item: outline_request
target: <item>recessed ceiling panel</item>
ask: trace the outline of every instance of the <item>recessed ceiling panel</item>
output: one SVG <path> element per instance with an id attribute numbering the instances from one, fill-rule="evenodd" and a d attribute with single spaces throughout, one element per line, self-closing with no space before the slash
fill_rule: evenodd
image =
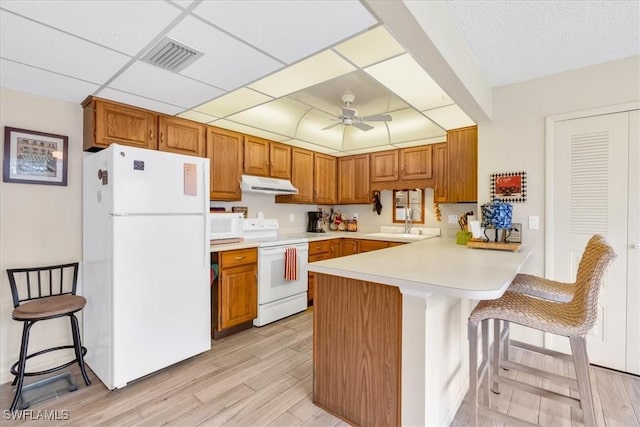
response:
<path id="1" fill-rule="evenodd" d="M 397 148 L 396 147 L 388 145 L 379 145 L 381 146 L 368 147 L 370 148 L 352 149 L 348 150 L 343 154 L 350 155 L 365 154 L 375 152 L 388 150 L 393 149 Z"/>
<path id="2" fill-rule="evenodd" d="M 247 125 L 293 137 L 295 136 L 297 127 L 300 120 L 307 112 L 311 108 L 296 101 L 286 98 L 282 98 L 250 109 L 240 113 L 229 116 L 229 120 Z"/>
<path id="3" fill-rule="evenodd" d="M 219 117 L 224 117 L 244 110 L 251 107 L 264 103 L 273 99 L 272 98 L 247 88 L 241 88 L 208 102 L 194 108 L 194 110 Z"/>
<path id="4" fill-rule="evenodd" d="M 193 110 L 189 110 L 179 114 L 176 116 L 190 120 L 196 121 L 202 123 L 209 123 L 219 119 L 216 117 Z"/>
<path id="5" fill-rule="evenodd" d="M 385 146 L 388 148 L 394 148 L 389 146 L 389 135 L 386 126 L 382 123 L 371 124 L 375 127 L 367 131 L 363 131 L 353 126 L 345 126 L 342 148 L 344 150 L 353 150 L 376 147 Z"/>
<path id="6" fill-rule="evenodd" d="M 387 31 L 383 26 L 379 27 L 346 41 L 335 47 L 336 50 L 356 65 L 362 68 L 400 54 L 404 52 L 403 48 Z"/>
<path id="7" fill-rule="evenodd" d="M 174 28 L 167 36 L 205 54 L 179 73 L 229 91 L 273 72 L 283 66 L 283 64 L 211 26 L 193 17 L 187 17 Z"/>
<path id="8" fill-rule="evenodd" d="M 340 152 L 333 149 L 329 148 L 323 146 L 294 139 L 291 139 L 284 141 L 287 144 L 296 147 L 331 155 L 338 155 Z"/>
<path id="9" fill-rule="evenodd" d="M 456 104 L 451 105 L 434 109 L 422 112 L 422 113 L 431 119 L 431 120 L 447 130 L 455 129 L 475 125 L 475 122 L 469 118 L 467 114 Z"/>
<path id="10" fill-rule="evenodd" d="M 343 40 L 376 24 L 376 20 L 359 1 L 352 0 L 332 1 L 305 1 L 272 0 L 268 1 L 204 1 L 193 12 L 198 15 L 264 51 L 285 62 L 290 64 Z"/>
<path id="11" fill-rule="evenodd" d="M 160 102 L 156 100 L 143 97 L 113 89 L 105 88 L 96 93 L 98 97 L 114 101 L 120 102 L 124 104 L 131 105 L 157 112 L 169 115 L 175 115 L 184 109 L 177 106 Z"/>
<path id="12" fill-rule="evenodd" d="M 132 56 L 136 55 L 182 12 L 167 2 L 147 0 L 148 1 L 2 1 L 2 7 L 64 31 Z M 33 35 L 23 28 L 18 34 L 25 38 L 29 38 Z M 52 40 L 45 44 L 48 48 L 55 45 Z"/>
<path id="13" fill-rule="evenodd" d="M 449 97 L 426 72 L 415 61 L 410 55 L 406 54 L 366 68 L 365 71 L 396 94 L 405 101 L 415 108 L 420 111 L 452 104 L 453 102 Z"/>
<path id="14" fill-rule="evenodd" d="M 446 142 L 446 135 L 442 136 L 432 138 L 422 139 L 419 140 L 393 144 L 394 147 L 401 148 L 411 147 Z"/>
<path id="15" fill-rule="evenodd" d="M 180 111 L 221 95 L 222 91 L 218 89 L 185 77 L 145 63 L 137 61 L 111 83 L 110 87 L 116 89 L 135 94 L 162 102 L 182 107 Z"/>
<path id="16" fill-rule="evenodd" d="M 0 87 L 8 88 L 49 98 L 58 99 L 79 104 L 90 94 L 97 90 L 99 86 L 93 84 L 50 72 L 5 60 L 0 58 Z"/>
<path id="17" fill-rule="evenodd" d="M 224 119 L 220 119 L 210 123 L 210 125 L 219 127 L 231 130 L 245 134 L 259 137 L 278 142 L 289 139 L 290 137 L 270 132 L 250 126 L 238 123 L 233 122 L 229 120 Z"/>
<path id="18" fill-rule="evenodd" d="M 312 108 L 300 121 L 295 138 L 300 140 L 312 142 L 337 150 L 341 150 L 343 131 L 344 126 L 340 124 L 329 129 L 321 130 L 325 127 L 339 122 L 332 120 L 332 116 Z"/>
<path id="19" fill-rule="evenodd" d="M 249 85 L 249 87 L 258 91 L 266 94 L 275 98 L 281 97 L 319 83 L 348 73 L 355 70 L 355 67 L 333 52 L 328 50 L 282 70 Z"/>
<path id="20" fill-rule="evenodd" d="M 439 136 L 446 135 L 446 132 L 421 114 L 412 109 L 407 109 L 395 112 L 391 114 L 393 120 L 387 123 L 390 134 L 390 142 L 394 144 L 407 141 L 411 141 Z"/>
<path id="21" fill-rule="evenodd" d="M 93 83 L 102 84 L 127 63 L 130 59 L 129 57 L 39 24 L 4 11 L 0 11 L 0 54 L 3 58 L 88 81 Z"/>

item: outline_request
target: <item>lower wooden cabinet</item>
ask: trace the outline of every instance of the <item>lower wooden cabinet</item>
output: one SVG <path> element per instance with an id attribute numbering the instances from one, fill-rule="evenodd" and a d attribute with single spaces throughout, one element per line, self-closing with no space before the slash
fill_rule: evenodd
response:
<path id="1" fill-rule="evenodd" d="M 359 253 L 367 252 L 382 249 L 389 247 L 389 242 L 385 241 L 371 240 L 367 240 L 363 239 L 359 241 Z"/>
<path id="2" fill-rule="evenodd" d="M 357 254 L 358 252 L 359 245 L 359 241 L 358 239 L 354 239 L 344 238 L 341 242 L 341 256 L 345 256 Z"/>
<path id="3" fill-rule="evenodd" d="M 252 327 L 252 320 L 257 317 L 257 248 L 245 249 L 221 252 L 214 255 L 213 260 L 218 263 L 219 273 L 213 284 L 212 295 L 212 333 L 214 340 L 235 332 Z"/>

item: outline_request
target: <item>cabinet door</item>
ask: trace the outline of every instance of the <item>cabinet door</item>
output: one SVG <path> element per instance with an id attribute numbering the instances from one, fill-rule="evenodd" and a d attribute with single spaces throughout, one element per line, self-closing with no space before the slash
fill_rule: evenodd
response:
<path id="1" fill-rule="evenodd" d="M 440 143 L 438 144 L 434 144 L 433 149 L 433 156 L 434 162 L 433 167 L 434 181 L 434 202 L 439 203 L 445 203 L 448 201 L 447 184 L 447 177 L 448 151 L 446 143 Z"/>
<path id="2" fill-rule="evenodd" d="M 358 253 L 358 240 L 356 239 L 342 239 L 341 246 L 341 255 L 344 256 L 353 255 Z"/>
<path id="3" fill-rule="evenodd" d="M 164 151 L 200 157 L 205 157 L 206 151 L 206 125 L 176 117 L 160 115 L 159 118 L 159 150 Z"/>
<path id="4" fill-rule="evenodd" d="M 257 268 L 255 264 L 249 264 L 231 268 L 223 268 L 220 273 L 218 292 L 219 296 L 218 300 L 220 317 L 219 328 L 226 329 L 251 320 L 257 317 Z"/>
<path id="5" fill-rule="evenodd" d="M 244 173 L 246 174 L 262 176 L 269 176 L 269 141 L 259 138 L 251 136 L 244 136 Z"/>
<path id="6" fill-rule="evenodd" d="M 385 151 L 370 154 L 370 170 L 371 182 L 375 182 L 398 181 L 398 150 L 392 150 L 390 151 Z"/>
<path id="7" fill-rule="evenodd" d="M 399 150 L 400 164 L 399 178 L 402 180 L 419 179 L 430 179 L 432 176 L 432 145 L 426 145 L 425 146 L 413 147 Z"/>
<path id="8" fill-rule="evenodd" d="M 210 160 L 210 174 L 211 178 L 210 187 L 210 196 L 211 200 L 241 200 L 240 182 L 242 171 L 242 151 L 243 135 L 230 131 L 209 126 L 207 129 L 207 156 Z"/>
<path id="9" fill-rule="evenodd" d="M 449 131 L 447 135 L 448 155 L 448 190 L 449 202 L 453 203 L 464 202 L 477 202 L 477 126 L 470 127 Z"/>
<path id="10" fill-rule="evenodd" d="M 359 253 L 367 252 L 382 249 L 388 247 L 388 242 L 384 241 L 369 240 L 361 239 L 359 242 Z"/>
<path id="11" fill-rule="evenodd" d="M 314 167 L 314 152 L 296 147 L 293 147 L 291 158 L 291 178 L 292 184 L 300 191 L 295 195 L 280 195 L 276 196 L 276 202 L 293 203 L 313 203 L 314 199 L 313 195 L 314 187 L 313 173 Z"/>
<path id="12" fill-rule="evenodd" d="M 291 146 L 284 144 L 274 142 L 270 142 L 270 176 L 282 179 L 291 179 Z"/>
<path id="13" fill-rule="evenodd" d="M 338 159 L 338 172 L 337 176 L 338 184 L 338 203 L 346 204 L 369 203 L 369 155 L 360 155 L 356 156 L 342 157 Z"/>
<path id="14" fill-rule="evenodd" d="M 85 134 L 84 149 L 89 150 L 93 148 L 104 148 L 113 143 L 150 149 L 157 149 L 158 145 L 157 132 L 158 116 L 154 113 L 145 110 L 95 99 L 85 106 Z M 94 130 L 93 134 L 87 132 L 87 127 Z M 90 125 L 93 118 L 93 126 Z"/>
<path id="15" fill-rule="evenodd" d="M 329 258 L 336 258 L 342 256 L 341 249 L 341 239 L 332 239 L 330 241 Z"/>
<path id="16" fill-rule="evenodd" d="M 337 201 L 337 185 L 336 181 L 337 165 L 337 161 L 335 157 L 319 153 L 315 153 L 314 183 L 315 191 L 315 202 L 321 204 L 335 204 Z"/>

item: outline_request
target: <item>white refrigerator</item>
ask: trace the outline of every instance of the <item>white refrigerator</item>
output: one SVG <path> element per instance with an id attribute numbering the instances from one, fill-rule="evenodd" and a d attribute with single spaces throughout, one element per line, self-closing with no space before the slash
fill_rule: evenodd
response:
<path id="1" fill-rule="evenodd" d="M 86 363 L 109 389 L 125 387 L 131 381 L 205 351 L 211 349 L 210 288 L 210 258 L 207 215 L 209 210 L 209 159 L 112 144 L 109 148 L 85 157 L 83 163 L 83 272 L 82 293 L 88 301 L 83 311 L 83 341 L 87 348 Z"/>

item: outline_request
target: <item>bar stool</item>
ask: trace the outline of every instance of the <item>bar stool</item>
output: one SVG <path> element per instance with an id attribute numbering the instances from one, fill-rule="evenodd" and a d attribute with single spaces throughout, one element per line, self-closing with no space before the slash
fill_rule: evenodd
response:
<path id="1" fill-rule="evenodd" d="M 10 372 L 15 376 L 12 385 L 17 385 L 14 398 L 10 408 L 12 412 L 16 410 L 21 400 L 25 376 L 33 376 L 51 373 L 65 368 L 77 362 L 79 366 L 86 385 L 91 384 L 86 372 L 83 359 L 87 349 L 81 345 L 78 321 L 75 314 L 85 306 L 86 298 L 76 295 L 78 268 L 78 262 L 69 264 L 30 268 L 7 269 L 7 273 L 9 277 L 14 308 L 12 318 L 17 321 L 23 322 L 23 329 L 19 360 L 11 366 Z M 67 345 L 51 348 L 28 354 L 28 344 L 30 331 L 33 325 L 40 321 L 57 318 L 69 315 L 73 340 L 73 345 Z M 35 372 L 25 372 L 27 359 L 61 349 L 74 349 L 75 359 L 64 364 L 46 370 Z M 24 404 L 18 409 L 25 409 L 30 405 Z"/>
<path id="2" fill-rule="evenodd" d="M 568 283 L 551 280 L 528 274 L 517 274 L 506 291 L 532 296 L 543 299 L 559 302 L 567 302 L 571 301 L 575 293 L 576 287 L 576 283 Z M 509 357 L 509 350 L 510 346 L 522 348 L 527 348 L 527 344 L 516 341 L 511 341 L 509 336 L 510 330 L 510 325 L 508 321 L 503 321 L 503 326 L 500 332 L 500 321 L 494 321 L 494 336 L 500 336 L 499 344 L 502 348 L 502 360 L 508 361 Z M 591 246 L 604 241 L 604 237 L 596 234 L 592 236 L 585 247 L 585 251 L 588 251 Z M 496 384 L 493 392 L 500 392 Z"/>
<path id="3" fill-rule="evenodd" d="M 586 348 L 586 334 L 594 325 L 597 319 L 597 305 L 601 282 L 608 266 L 616 256 L 613 250 L 603 238 L 590 242 L 583 254 L 578 269 L 574 295 L 570 302 L 556 302 L 508 291 L 499 299 L 479 302 L 470 315 L 468 326 L 470 361 L 470 389 L 471 405 L 470 424 L 477 427 L 478 413 L 488 415 L 509 423 L 527 424 L 521 420 L 489 408 L 490 393 L 487 388 L 482 405 L 478 405 L 478 386 L 486 374 L 490 373 L 490 380 L 487 384 L 500 382 L 547 398 L 551 398 L 582 408 L 585 426 L 595 426 L 595 412 L 590 384 L 589 363 Z M 493 318 L 495 330 L 500 330 L 495 325 L 501 320 L 515 323 L 542 331 L 568 337 L 571 345 L 572 358 L 576 373 L 577 380 L 529 367 L 523 369 L 529 372 L 557 382 L 578 387 L 579 399 L 499 376 L 499 358 L 500 350 L 499 339 L 494 340 L 493 362 L 488 362 L 488 343 L 487 322 Z M 483 362 L 478 370 L 477 339 L 478 325 L 482 325 Z M 558 353 L 528 344 L 526 349 L 557 357 Z M 517 369 L 521 368 L 516 364 L 512 364 Z"/>

